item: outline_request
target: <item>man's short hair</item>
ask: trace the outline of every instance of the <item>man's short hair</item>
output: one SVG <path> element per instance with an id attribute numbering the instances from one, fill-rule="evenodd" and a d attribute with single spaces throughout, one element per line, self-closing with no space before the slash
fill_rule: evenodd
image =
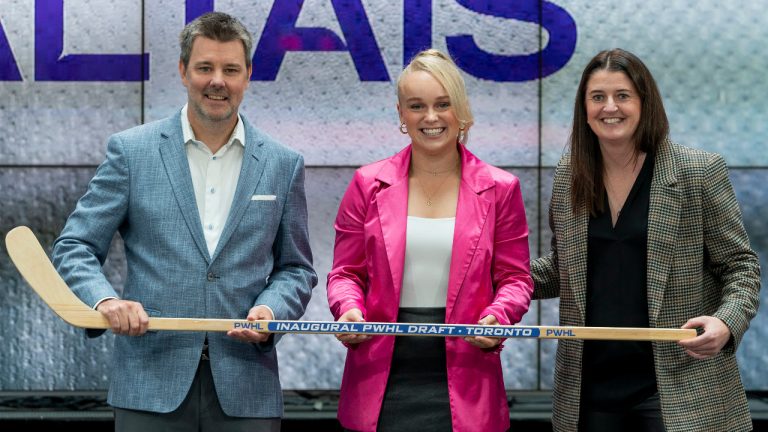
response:
<path id="1" fill-rule="evenodd" d="M 209 12 L 197 18 L 185 26 L 181 33 L 179 38 L 181 51 L 180 56 L 180 60 L 186 69 L 189 62 L 194 41 L 199 35 L 216 41 L 225 42 L 240 40 L 243 44 L 245 55 L 245 62 L 247 67 L 251 67 L 252 61 L 251 54 L 253 46 L 253 39 L 251 34 L 239 20 L 227 14 L 219 12 Z"/>

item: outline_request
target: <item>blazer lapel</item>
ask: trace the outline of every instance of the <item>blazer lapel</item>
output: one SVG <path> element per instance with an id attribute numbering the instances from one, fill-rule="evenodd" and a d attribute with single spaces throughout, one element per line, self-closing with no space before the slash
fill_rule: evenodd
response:
<path id="1" fill-rule="evenodd" d="M 465 278 L 477 249 L 478 243 L 486 224 L 492 200 L 483 195 L 488 190 L 494 188 L 495 183 L 485 164 L 480 161 L 461 145 L 462 173 L 456 215 L 446 305 L 446 322 L 452 322 L 452 315 L 457 299 L 463 286 Z"/>
<path id="2" fill-rule="evenodd" d="M 649 319 L 650 326 L 655 326 L 662 302 L 672 260 L 675 253 L 676 240 L 678 235 L 681 207 L 681 196 L 677 184 L 676 171 L 669 141 L 665 141 L 659 149 L 655 161 L 655 167 L 651 185 L 649 213 L 648 218 L 647 280 Z"/>
<path id="3" fill-rule="evenodd" d="M 160 155 L 163 163 L 176 200 L 194 241 L 206 261 L 210 263 L 210 259 L 201 224 L 192 182 L 182 133 L 179 113 L 170 120 L 170 127 L 160 134 L 165 141 L 159 147 Z"/>
<path id="4" fill-rule="evenodd" d="M 394 305 L 398 306 L 401 292 L 405 253 L 407 221 L 408 191 L 408 169 L 410 164 L 411 146 L 393 157 L 390 161 L 376 176 L 377 180 L 390 186 L 383 187 L 376 194 L 377 209 L 383 237 L 383 241 L 390 269 L 395 298 Z"/>
<path id="5" fill-rule="evenodd" d="M 213 257 L 212 261 L 216 259 L 220 252 L 229 240 L 243 215 L 245 210 L 250 203 L 250 198 L 256 188 L 264 170 L 265 164 L 265 157 L 262 151 L 264 141 L 250 124 L 245 119 L 241 117 L 245 128 L 245 144 L 242 164 L 233 200 L 227 220 Z"/>
<path id="6" fill-rule="evenodd" d="M 572 174 L 569 161 L 565 166 L 569 168 L 562 175 L 555 179 L 556 182 L 564 182 L 560 186 L 567 192 L 564 194 L 565 204 L 564 208 L 569 209 L 565 214 L 555 213 L 554 216 L 560 220 L 554 221 L 563 227 L 562 233 L 557 232 L 561 266 L 565 266 L 567 270 L 567 284 L 562 285 L 568 287 L 580 314 L 579 318 L 582 325 L 585 323 L 586 307 L 588 236 L 589 212 L 583 204 L 574 214 L 570 210 L 573 206 L 570 196 L 570 181 Z M 561 292 L 561 297 L 569 296 L 567 292 Z M 556 183 L 555 188 L 559 188 Z"/>
<path id="7" fill-rule="evenodd" d="M 580 313 L 580 322 L 584 324 L 586 313 L 587 283 L 588 232 L 589 216 L 589 211 L 584 207 L 576 214 L 570 214 L 566 216 L 570 218 L 564 225 L 565 227 L 563 235 L 563 239 L 569 239 L 569 243 L 566 256 L 560 258 L 566 260 L 568 271 L 568 283 L 571 288 L 574 299 Z"/>

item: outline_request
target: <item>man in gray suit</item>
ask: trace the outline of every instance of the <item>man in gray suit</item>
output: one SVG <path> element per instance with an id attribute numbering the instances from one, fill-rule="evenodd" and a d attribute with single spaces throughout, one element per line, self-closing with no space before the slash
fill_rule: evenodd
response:
<path id="1" fill-rule="evenodd" d="M 109 139 L 106 157 L 54 245 L 53 258 L 55 266 L 76 294 L 107 317 L 116 336 L 108 403 L 115 407 L 115 430 L 160 430 L 279 431 L 283 407 L 275 348 L 278 337 L 241 329 L 223 333 L 177 332 L 147 332 L 148 317 L 244 318 L 251 320 L 297 319 L 303 314 L 317 280 L 309 246 L 303 158 L 253 127 L 238 111 L 251 74 L 252 37 L 239 21 L 223 13 L 209 13 L 188 24 L 181 34 L 180 76 L 188 92 L 188 103 L 172 117 L 117 133 Z M 124 242 L 129 274 L 119 295 L 100 272 L 114 234 L 119 231 Z"/>

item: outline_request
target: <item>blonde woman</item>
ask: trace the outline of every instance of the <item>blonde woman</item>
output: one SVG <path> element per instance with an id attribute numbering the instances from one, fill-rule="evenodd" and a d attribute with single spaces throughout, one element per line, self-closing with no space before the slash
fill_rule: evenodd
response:
<path id="1" fill-rule="evenodd" d="M 358 169 L 341 203 L 335 223 L 336 235 L 333 266 L 327 286 L 330 309 L 338 321 L 476 323 L 491 325 L 517 323 L 529 307 L 533 283 L 529 273 L 528 230 L 518 178 L 481 161 L 464 146 L 473 122 L 463 80 L 450 57 L 434 49 L 420 52 L 404 70 L 397 83 L 400 130 L 410 136 L 412 143 L 394 156 Z M 509 414 L 500 361 L 500 340 L 493 338 L 436 338 L 344 335 L 338 337 L 348 348 L 338 413 L 343 428 L 356 431 L 506 431 L 509 426 Z"/>

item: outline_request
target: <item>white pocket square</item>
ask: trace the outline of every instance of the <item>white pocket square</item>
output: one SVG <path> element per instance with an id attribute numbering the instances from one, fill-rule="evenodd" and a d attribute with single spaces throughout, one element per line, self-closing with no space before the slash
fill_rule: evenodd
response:
<path id="1" fill-rule="evenodd" d="M 276 200 L 276 196 L 274 195 L 253 195 L 251 198 L 252 201 L 272 201 Z"/>

